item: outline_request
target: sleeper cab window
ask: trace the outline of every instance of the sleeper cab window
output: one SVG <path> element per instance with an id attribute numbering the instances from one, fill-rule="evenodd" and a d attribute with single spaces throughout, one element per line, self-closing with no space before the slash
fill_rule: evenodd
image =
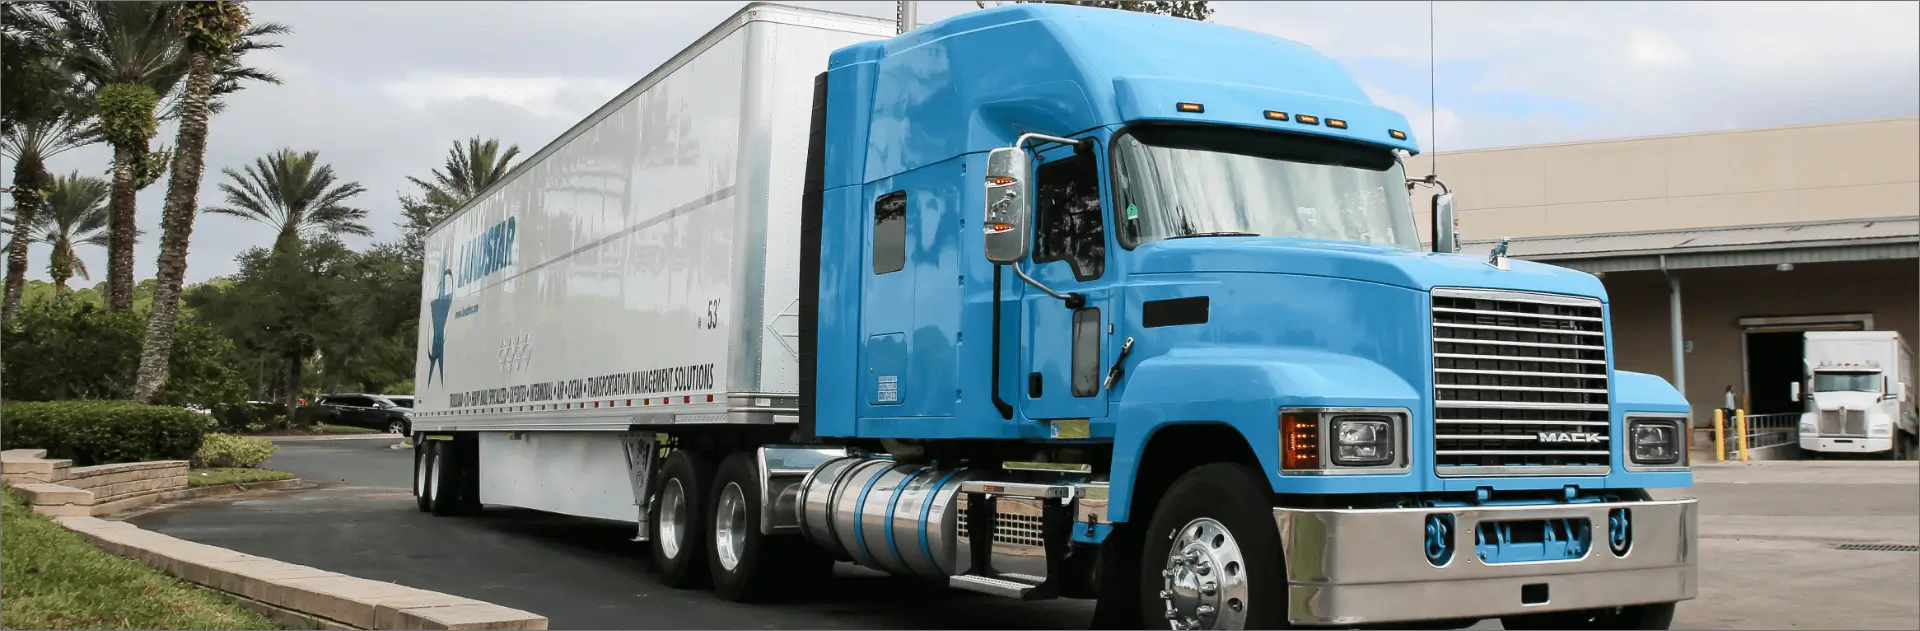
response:
<path id="1" fill-rule="evenodd" d="M 905 191 L 896 191 L 880 197 L 875 201 L 873 240 L 873 272 L 877 275 L 899 271 L 904 268 L 906 253 L 906 219 L 907 199 Z"/>

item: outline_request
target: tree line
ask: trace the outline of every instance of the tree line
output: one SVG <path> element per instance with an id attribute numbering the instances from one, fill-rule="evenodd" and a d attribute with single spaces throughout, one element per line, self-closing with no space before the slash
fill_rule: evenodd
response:
<path id="1" fill-rule="evenodd" d="M 0 5 L 0 123 L 0 147 L 14 165 L 3 226 L 9 236 L 0 333 L 7 353 L 0 374 L 7 399 L 120 398 L 156 403 L 205 405 L 272 398 L 291 404 L 318 388 L 411 392 L 424 231 L 506 174 L 519 148 L 477 137 L 455 143 L 443 165 L 409 181 L 419 190 L 398 197 L 400 238 L 357 251 L 340 241 L 344 235 L 371 236 L 362 184 L 343 178 L 315 152 L 283 149 L 220 172 L 214 188 L 219 205 L 199 207 L 209 127 L 232 93 L 281 83 L 272 72 L 246 65 L 247 53 L 280 47 L 287 25 L 255 21 L 244 2 L 11 2 Z M 259 222 L 265 243 L 237 256 L 238 272 L 189 286 L 184 283 L 189 244 L 196 219 L 207 213 Z M 165 180 L 156 278 L 136 282 L 133 275 L 138 191 Z M 111 146 L 113 159 L 96 174 L 48 172 L 47 159 L 94 143 Z M 50 247 L 45 269 L 50 282 L 26 282 L 30 245 Z M 105 248 L 106 270 L 88 270 L 79 255 L 81 248 Z M 153 145 L 162 121 L 178 124 L 172 147 Z M 89 289 L 69 285 L 102 273 L 105 280 Z"/>

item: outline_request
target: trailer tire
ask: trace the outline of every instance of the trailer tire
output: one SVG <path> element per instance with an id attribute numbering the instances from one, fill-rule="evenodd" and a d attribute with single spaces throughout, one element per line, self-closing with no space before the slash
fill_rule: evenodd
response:
<path id="1" fill-rule="evenodd" d="M 429 441 L 432 445 L 430 462 L 428 470 L 430 477 L 428 487 L 430 512 L 435 516 L 455 516 L 465 512 L 466 502 L 462 468 L 468 466 L 455 443 L 450 440 Z"/>
<path id="2" fill-rule="evenodd" d="M 1510 630 L 1594 630 L 1611 629 L 1634 630 L 1664 630 L 1670 628 L 1675 614 L 1676 603 L 1657 603 L 1651 604 L 1584 610 L 1540 613 L 1500 618 L 1503 628 Z"/>
<path id="3" fill-rule="evenodd" d="M 1268 629 L 1285 627 L 1287 595 L 1281 541 L 1270 512 L 1272 492 L 1253 468 L 1237 463 L 1212 463 L 1197 468 L 1179 477 L 1164 493 L 1150 520 L 1139 565 L 1140 621 L 1144 628 L 1163 628 L 1169 625 L 1169 613 L 1177 605 L 1180 617 L 1199 618 L 1200 623 L 1185 628 L 1213 628 Z M 1174 559 L 1175 544 L 1195 556 Z M 1201 605 L 1213 607 L 1212 616 L 1195 616 Z"/>
<path id="4" fill-rule="evenodd" d="M 716 595 L 726 600 L 738 602 L 766 601 L 781 589 L 803 588 L 830 574 L 833 559 L 799 536 L 769 536 L 761 533 L 760 479 L 751 452 L 740 451 L 728 456 L 720 465 L 714 480 L 709 512 L 713 526 L 708 531 L 707 560 Z"/>
<path id="5" fill-rule="evenodd" d="M 428 444 L 416 437 L 415 459 L 413 489 L 416 499 L 417 508 L 421 512 L 431 512 L 431 506 L 429 502 L 433 451 Z"/>
<path id="6" fill-rule="evenodd" d="M 655 511 L 649 522 L 653 566 L 663 584 L 676 589 L 696 589 L 710 585 L 706 550 L 710 521 L 708 495 L 712 487 L 714 468 L 706 455 L 697 451 L 676 449 L 667 457 L 661 472 L 661 479 L 655 491 Z"/>

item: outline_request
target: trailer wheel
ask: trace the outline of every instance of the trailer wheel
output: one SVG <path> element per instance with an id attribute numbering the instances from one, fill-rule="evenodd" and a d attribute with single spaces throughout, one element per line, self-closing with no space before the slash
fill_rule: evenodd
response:
<path id="1" fill-rule="evenodd" d="M 712 527 L 709 533 L 708 563 L 716 594 L 726 600 L 744 602 L 765 601 L 781 588 L 803 588 L 830 574 L 833 558 L 798 536 L 768 536 L 761 533 L 761 493 L 758 473 L 751 452 L 742 451 L 728 456 L 722 463 L 715 478 L 710 512 Z"/>
<path id="2" fill-rule="evenodd" d="M 432 444 L 430 462 L 428 471 L 430 478 L 427 485 L 430 511 L 434 516 L 451 516 L 461 514 L 465 505 L 462 469 L 466 464 L 456 444 L 449 440 L 427 441 Z"/>
<path id="3" fill-rule="evenodd" d="M 417 508 L 421 512 L 429 512 L 431 509 L 429 488 L 431 483 L 431 476 L 433 451 L 430 444 L 416 437 L 414 477 L 413 482 L 413 490 L 416 497 Z"/>
<path id="4" fill-rule="evenodd" d="M 1542 613 L 1500 618 L 1503 628 L 1510 630 L 1598 630 L 1605 629 L 1664 630 L 1670 628 L 1675 612 L 1675 603 L 1651 604 L 1587 610 Z"/>
<path id="5" fill-rule="evenodd" d="M 1139 574 L 1141 628 L 1226 629 L 1256 629 L 1279 628 L 1286 625 L 1286 584 L 1279 536 L 1270 512 L 1272 494 L 1251 468 L 1237 463 L 1213 463 L 1196 468 L 1177 479 L 1165 492 L 1149 523 Z"/>
<path id="6" fill-rule="evenodd" d="M 710 528 L 708 495 L 712 487 L 713 467 L 707 455 L 694 451 L 677 449 L 668 456 L 661 472 L 662 477 L 655 491 L 654 513 L 650 516 L 651 542 L 653 565 L 663 583 L 676 589 L 693 589 L 709 585 L 708 565 L 705 561 L 708 538 L 705 534 Z"/>

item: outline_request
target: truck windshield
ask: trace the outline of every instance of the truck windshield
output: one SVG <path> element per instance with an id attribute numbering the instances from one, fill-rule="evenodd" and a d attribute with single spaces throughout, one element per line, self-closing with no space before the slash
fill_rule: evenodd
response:
<path id="1" fill-rule="evenodd" d="M 1114 141 L 1114 194 L 1125 241 L 1136 244 L 1183 237 L 1232 235 L 1298 237 L 1376 244 L 1411 250 L 1420 247 L 1406 192 L 1404 170 L 1390 150 L 1337 140 L 1294 134 L 1219 127 L 1151 126 L 1126 131 Z"/>
<path id="2" fill-rule="evenodd" d="M 1878 372 L 1815 372 L 1813 391 L 1818 392 L 1851 391 L 1870 392 L 1879 393 L 1881 386 L 1881 380 Z"/>

